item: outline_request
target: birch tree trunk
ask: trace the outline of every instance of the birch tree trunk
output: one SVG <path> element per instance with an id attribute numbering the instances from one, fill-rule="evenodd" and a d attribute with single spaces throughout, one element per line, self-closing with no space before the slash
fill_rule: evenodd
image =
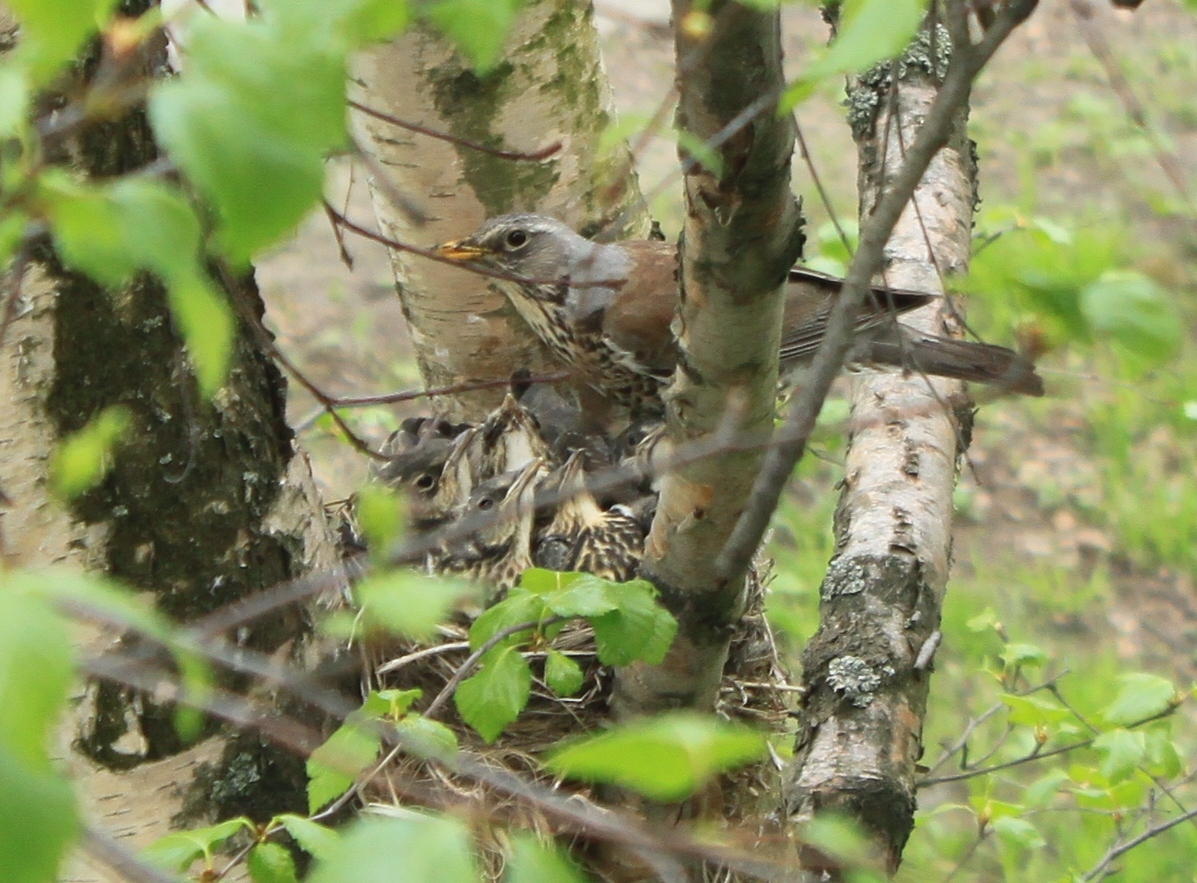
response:
<path id="1" fill-rule="evenodd" d="M 415 28 L 392 43 L 362 55 L 355 64 L 354 98 L 372 109 L 491 148 L 532 154 L 559 143 L 559 150 L 541 161 L 505 159 L 415 133 L 360 112 L 355 114 L 362 147 L 391 182 L 385 186 L 375 173 L 372 190 L 380 229 L 387 238 L 426 247 L 471 233 L 486 218 L 512 211 L 532 211 L 557 216 L 584 234 L 613 239 L 646 237 L 649 225 L 625 146 L 599 151 L 602 132 L 613 120 L 613 99 L 601 62 L 591 3 L 577 0 L 531 0 L 508 33 L 506 53 L 490 73 L 479 74 L 442 38 Z M 501 295 L 483 277 L 392 250 L 396 280 L 424 381 L 428 388 L 508 377 L 519 366 L 543 376 L 562 370 Z M 492 389 L 437 399 L 433 407 L 455 419 L 477 419 L 497 403 L 504 391 Z M 414 200 L 428 216 L 424 224 L 404 213 L 388 195 L 393 187 Z"/>
<path id="2" fill-rule="evenodd" d="M 687 215 L 682 244 L 682 296 L 677 327 L 683 358 L 667 396 L 670 437 L 678 442 L 708 439 L 729 428 L 753 438 L 766 438 L 774 418 L 782 308 L 781 286 L 802 245 L 800 212 L 789 186 L 794 140 L 793 119 L 775 114 L 775 98 L 715 148 L 720 169 L 690 165 L 685 179 Z M 616 715 L 629 716 L 680 707 L 712 709 L 733 629 L 743 611 L 744 571 L 719 575 L 715 563 L 742 512 L 760 465 L 760 451 L 721 454 L 670 472 L 663 480 L 658 510 L 646 546 L 641 572 L 661 590 L 663 602 L 679 620 L 679 632 L 664 662 L 659 666 L 634 665 L 619 671 L 612 700 Z M 763 97 L 780 95 L 783 83 L 779 12 L 758 12 L 731 2 L 702 5 L 676 0 L 673 6 L 679 88 L 678 126 L 696 140 L 708 143 Z M 698 38 L 686 27 L 693 16 L 710 14 L 711 31 Z"/>
<path id="3" fill-rule="evenodd" d="M 11 272 L 22 271 L 15 307 L 0 353 L 0 482 L 6 498 L 0 514 L 0 552 L 4 568 L 81 568 L 108 575 L 152 597 L 160 610 L 184 623 L 261 589 L 337 562 L 306 458 L 296 453 L 284 417 L 285 381 L 244 322 L 239 323 L 229 379 L 211 403 L 201 400 L 159 281 L 145 276 L 116 292 L 62 266 L 48 239 L 40 239 Z M 305 810 L 303 762 L 248 733 L 236 733 L 209 724 L 199 744 L 185 744 L 174 730 L 172 704 L 161 698 L 95 681 L 81 686 L 73 717 L 61 731 L 60 747 L 90 821 L 135 849 L 168 832 L 172 820 L 184 811 L 194 820 L 246 813 L 263 820 L 279 810 Z M 49 463 L 56 446 L 106 407 L 120 404 L 131 414 L 131 427 L 114 453 L 111 470 L 97 487 L 67 504 L 50 491 Z M 138 108 L 119 120 L 85 127 L 53 156 L 94 181 L 127 174 L 156 159 L 157 153 L 144 112 Z M 244 646 L 293 657 L 303 652 L 307 625 L 301 614 L 282 612 L 247 624 L 235 638 Z M 81 653 L 103 652 L 121 636 L 88 627 L 79 631 Z M 70 879 L 80 881 L 125 879 L 81 857 L 70 870 Z M 165 73 L 165 40 L 144 60 L 147 77 Z M 262 306 L 251 280 L 242 280 L 240 297 L 261 315 Z M 123 11 L 138 15 L 153 4 L 128 0 Z"/>
<path id="4" fill-rule="evenodd" d="M 971 406 L 960 382 L 889 373 L 868 376 L 853 383 L 852 432 L 841 499 L 836 514 L 836 549 L 821 589 L 821 626 L 802 654 L 806 686 L 788 801 L 792 820 L 801 821 L 828 810 L 854 818 L 876 839 L 889 869 L 895 869 L 913 825 L 915 765 L 922 753 L 921 732 L 951 550 L 952 495 L 960 453 L 970 428 Z M 965 271 L 968 263 L 975 180 L 964 106 L 959 110 L 946 146 L 935 156 L 899 220 L 885 250 L 885 284 L 922 291 L 942 291 L 942 275 Z M 898 63 L 882 65 L 855 83 L 850 92 L 850 119 L 858 145 L 862 219 L 870 215 L 882 191 L 893 181 L 943 81 L 950 41 L 945 30 L 925 30 Z M 907 324 L 935 333 L 960 332 L 945 301 L 902 317 Z"/>

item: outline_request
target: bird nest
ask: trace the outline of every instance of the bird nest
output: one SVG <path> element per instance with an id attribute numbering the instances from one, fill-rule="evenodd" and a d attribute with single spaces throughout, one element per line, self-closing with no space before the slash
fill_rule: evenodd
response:
<path id="1" fill-rule="evenodd" d="M 634 424 L 615 436 L 590 428 L 576 407 L 538 386 L 520 391 L 513 382 L 513 393 L 479 424 L 455 424 L 432 417 L 410 418 L 384 445 L 385 464 L 376 471 L 375 480 L 405 496 L 411 535 L 425 543 L 424 568 L 433 573 L 462 576 L 482 586 L 485 604 L 502 597 L 529 567 L 591 573 L 613 582 L 625 582 L 636 574 L 658 496 L 653 476 L 663 435 L 660 421 Z M 423 699 L 413 710 L 436 709 L 430 716 L 453 731 L 462 750 L 496 775 L 465 774 L 398 752 L 364 794 L 375 812 L 404 812 L 406 807 L 426 806 L 472 816 L 490 875 L 500 877 L 506 828 L 528 828 L 547 838 L 563 832 L 543 800 L 495 784 L 511 777 L 549 789 L 598 815 L 611 805 L 634 806 L 630 798 L 582 784 L 558 781 L 544 769 L 542 758 L 568 740 L 607 727 L 614 671 L 599 662 L 593 629 L 581 619 L 568 624 L 547 645 L 534 643 L 525 653 L 533 672 L 532 692 L 526 707 L 493 743 L 485 742 L 442 697 L 453 692 L 471 655 L 467 619 L 442 627 L 435 642 L 371 647 L 370 688 L 421 691 Z M 747 723 L 774 736 L 786 734 L 798 696 L 781 661 L 763 609 L 768 567 L 757 563 L 747 577 L 747 609 L 735 630 L 714 710 L 728 720 Z M 678 816 L 735 829 L 754 846 L 780 814 L 782 761 L 772 752 L 769 758 L 720 777 L 680 807 Z M 542 669 L 550 648 L 568 656 L 583 672 L 582 686 L 570 697 L 557 696 L 545 683 Z M 358 537 L 351 510 L 343 536 Z M 604 484 L 591 480 L 605 472 L 618 480 Z"/>
<path id="2" fill-rule="evenodd" d="M 602 729 L 610 723 L 608 704 L 614 672 L 597 660 L 593 631 L 580 620 L 560 631 L 550 646 L 572 658 L 584 671 L 583 685 L 573 697 L 556 696 L 544 683 L 541 673 L 548 647 L 526 652 L 534 672 L 532 693 L 526 708 L 493 744 L 488 744 L 462 721 L 450 703 L 444 705 L 440 721 L 454 732 L 460 745 L 493 770 L 506 772 L 566 794 L 600 802 L 595 787 L 557 780 L 543 770 L 540 759 L 568 739 Z M 763 612 L 764 580 L 759 568 L 749 576 L 750 603 L 733 639 L 714 711 L 725 719 L 746 723 L 773 736 L 787 734 L 799 690 L 790 680 Z M 479 830 L 512 825 L 529 827 L 546 837 L 559 832 L 535 803 L 513 799 L 481 782 L 402 755 L 385 771 L 385 783 L 368 796 L 378 808 L 421 804 L 467 811 L 478 817 Z M 443 626 L 436 641 L 423 644 L 404 643 L 377 654 L 372 686 L 381 689 L 421 689 L 425 698 L 441 694 L 470 654 L 467 624 Z M 701 796 L 701 817 L 760 832 L 780 806 L 782 761 L 771 749 L 769 758 L 725 775 Z"/>

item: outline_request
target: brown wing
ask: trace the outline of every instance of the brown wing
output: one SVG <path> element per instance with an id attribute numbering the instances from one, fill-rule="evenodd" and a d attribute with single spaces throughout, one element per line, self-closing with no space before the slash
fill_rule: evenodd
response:
<path id="1" fill-rule="evenodd" d="M 627 250 L 635 268 L 630 282 L 617 291 L 614 302 L 607 307 L 603 322 L 603 334 L 616 346 L 634 355 L 639 363 L 652 370 L 671 373 L 677 362 L 677 350 L 671 327 L 678 304 L 678 268 L 676 244 L 649 240 L 635 240 L 620 243 Z"/>
<path id="2" fill-rule="evenodd" d="M 813 270 L 796 267 L 791 269 L 786 289 L 786 297 L 780 358 L 783 363 L 792 363 L 810 359 L 825 335 L 829 315 L 842 286 L 842 280 Z M 862 330 L 890 320 L 897 315 L 924 305 L 936 299 L 936 294 L 877 286 L 872 289 L 857 320 L 857 329 Z"/>

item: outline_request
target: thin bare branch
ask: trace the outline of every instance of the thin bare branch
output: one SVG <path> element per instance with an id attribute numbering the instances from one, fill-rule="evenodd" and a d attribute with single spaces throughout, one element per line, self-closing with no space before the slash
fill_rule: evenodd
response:
<path id="1" fill-rule="evenodd" d="M 1110 864 L 1126 853 L 1177 826 L 1197 817 L 1197 808 L 1187 812 L 1168 821 L 1149 828 L 1138 836 L 1110 848 L 1100 861 L 1081 878 L 1085 881 L 1097 879 L 1107 876 L 1106 871 Z"/>

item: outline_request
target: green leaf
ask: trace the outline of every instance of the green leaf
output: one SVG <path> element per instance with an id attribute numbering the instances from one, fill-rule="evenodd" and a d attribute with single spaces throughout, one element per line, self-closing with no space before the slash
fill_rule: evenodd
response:
<path id="1" fill-rule="evenodd" d="M 787 91 L 782 103 L 783 109 L 789 110 L 806 98 L 813 90 L 814 83 L 832 76 L 862 71 L 879 62 L 896 57 L 913 38 L 922 21 L 926 5 L 922 0 L 847 0 L 841 8 L 838 32 L 828 51 L 813 62 Z"/>
<path id="2" fill-rule="evenodd" d="M 1046 840 L 1036 827 L 1024 818 L 1012 817 L 1003 817 L 993 821 L 992 828 L 1006 847 L 1021 849 L 1037 849 L 1046 846 Z"/>
<path id="3" fill-rule="evenodd" d="M 331 44 L 325 23 L 313 19 L 307 28 L 287 27 L 283 33 L 274 19 L 235 22 L 200 16 L 189 27 L 187 68 L 184 77 L 157 86 L 148 103 L 156 135 L 175 161 L 215 207 L 220 220 L 218 240 L 225 255 L 239 265 L 291 230 L 322 195 L 323 156 L 345 144 L 344 53 Z"/>
<path id="4" fill-rule="evenodd" d="M 317 859 L 323 859 L 330 856 L 341 838 L 339 832 L 304 817 L 292 814 L 285 814 L 277 817 L 278 823 L 282 825 L 301 848 Z"/>
<path id="5" fill-rule="evenodd" d="M 537 623 L 546 616 L 547 608 L 543 597 L 532 594 L 526 590 L 516 587 L 510 591 L 505 599 L 489 608 L 479 615 L 471 627 L 469 636 L 471 649 L 476 650 L 500 633 L 508 629 L 529 623 Z M 498 646 L 512 646 L 526 643 L 531 633 L 531 628 L 525 632 L 516 632 Z"/>
<path id="6" fill-rule="evenodd" d="M 396 727 L 406 750 L 420 758 L 447 760 L 457 752 L 459 746 L 455 734 L 445 725 L 417 714 L 410 714 L 398 723 Z"/>
<path id="7" fill-rule="evenodd" d="M 744 727 L 692 712 L 677 712 L 624 725 L 574 743 L 552 754 L 546 765 L 549 769 L 570 778 L 621 785 L 657 801 L 678 801 L 694 793 L 713 775 L 757 760 L 768 754 L 764 735 Z"/>
<path id="8" fill-rule="evenodd" d="M 125 178 L 110 184 L 84 185 L 59 171 L 43 177 L 41 192 L 53 227 L 58 249 L 66 261 L 103 284 L 115 286 L 125 283 L 138 269 L 150 270 L 166 279 L 196 267 L 200 248 L 200 225 L 192 209 L 179 193 L 161 182 L 146 178 Z"/>
<path id="9" fill-rule="evenodd" d="M 358 45 L 391 38 L 404 30 L 410 21 L 410 13 L 407 0 L 358 0 L 358 2 L 345 4 L 346 9 L 342 13 L 339 24 L 347 39 L 354 45 Z M 320 7 L 327 10 L 329 4 L 321 2 Z"/>
<path id="10" fill-rule="evenodd" d="M 79 826 L 74 795 L 68 783 L 43 763 L 30 764 L 9 744 L 0 740 L 0 865 L 5 883 L 50 883 L 58 878 L 58 869 L 63 857 L 77 835 Z M 14 716 L 16 712 L 6 704 L 0 721 Z M 9 720 L 1 725 L 7 729 L 19 728 L 21 723 Z M 0 653 L 5 653 L 4 637 L 0 637 Z M 5 619 L 10 611 L 5 609 Z"/>
<path id="11" fill-rule="evenodd" d="M 526 569 L 521 576 L 518 584 L 521 589 L 525 589 L 534 594 L 545 595 L 556 593 L 568 587 L 586 575 L 576 572 L 558 572 L 535 567 Z"/>
<path id="12" fill-rule="evenodd" d="M 406 510 L 404 498 L 397 491 L 376 483 L 366 485 L 358 492 L 355 507 L 357 520 L 368 547 L 380 560 L 384 560 L 402 533 Z"/>
<path id="13" fill-rule="evenodd" d="M 198 858 L 210 862 L 214 849 L 242 830 L 254 831 L 254 825 L 245 817 L 237 817 L 209 827 L 169 834 L 157 840 L 140 853 L 140 857 L 156 867 L 180 873 L 186 871 Z"/>
<path id="14" fill-rule="evenodd" d="M 6 214 L 0 214 L 0 266 L 7 266 L 25 235 L 29 220 L 28 216 L 19 211 L 12 211 Z"/>
<path id="15" fill-rule="evenodd" d="M 584 675 L 580 666 L 574 660 L 557 650 L 549 650 L 545 662 L 544 674 L 546 683 L 553 692 L 560 696 L 573 696 L 583 684 Z"/>
<path id="16" fill-rule="evenodd" d="M 1022 816 L 1026 808 L 1020 804 L 996 800 L 986 794 L 978 794 L 970 798 L 970 804 L 976 811 L 978 815 L 983 817 L 990 821 L 1003 818 Z"/>
<path id="17" fill-rule="evenodd" d="M 1072 718 L 1072 713 L 1049 698 L 1036 695 L 1020 696 L 1006 694 L 1001 697 L 1001 701 L 1010 708 L 1008 719 L 1011 724 L 1032 727 L 1055 727 Z"/>
<path id="18" fill-rule="evenodd" d="M 0 66 L 0 139 L 15 137 L 26 126 L 30 110 L 29 106 L 30 92 L 25 69 L 16 65 L 6 64 Z"/>
<path id="19" fill-rule="evenodd" d="M 114 447 L 128 431 L 132 421 L 128 409 L 121 406 L 111 406 L 92 418 L 87 425 L 61 442 L 54 454 L 50 468 L 50 481 L 53 491 L 62 499 L 71 500 L 100 483 L 111 467 Z"/>
<path id="20" fill-rule="evenodd" d="M 268 842 L 257 843 L 250 851 L 247 860 L 247 867 L 253 883 L 298 883 L 296 868 L 290 852 L 281 845 Z"/>
<path id="21" fill-rule="evenodd" d="M 323 183 L 323 156 L 317 149 L 274 138 L 271 131 L 251 116 L 240 115 L 231 109 L 225 92 L 213 86 L 185 81 L 173 81 L 162 84 L 151 97 L 150 106 L 155 132 L 170 154 L 216 209 L 221 222 L 219 244 L 223 253 L 239 266 L 289 232 L 321 196 Z"/>
<path id="22" fill-rule="evenodd" d="M 1005 663 L 1007 670 L 1012 670 L 1017 667 L 1032 666 L 1040 667 L 1046 663 L 1048 656 L 1044 650 L 1034 645 L 1013 642 L 1005 645 L 998 657 Z"/>
<path id="23" fill-rule="evenodd" d="M 1150 278 L 1137 272 L 1108 270 L 1081 292 L 1080 299 L 1081 310 L 1091 327 L 1097 332 L 1106 334 L 1133 354 L 1156 364 L 1173 355 L 1179 347 L 1182 335 L 1182 325 L 1173 299 Z"/>
<path id="24" fill-rule="evenodd" d="M 284 38 L 295 32 L 301 41 L 311 41 L 324 35 L 330 50 L 345 51 L 359 47 L 367 43 L 392 37 L 404 30 L 410 20 L 409 0 L 342 0 L 336 3 L 329 3 L 325 0 L 265 0 L 261 4 L 263 18 L 272 23 L 277 23 Z M 323 33 L 312 34 L 317 29 Z"/>
<path id="25" fill-rule="evenodd" d="M 678 129 L 674 132 L 678 145 L 678 154 L 685 160 L 690 160 L 696 163 L 712 174 L 718 177 L 722 175 L 723 165 L 722 155 L 701 137 L 682 129 Z"/>
<path id="26" fill-rule="evenodd" d="M 578 867 L 551 844 L 542 844 L 535 836 L 525 833 L 516 833 L 512 838 L 513 842 L 512 853 L 506 868 L 505 883 L 583 883 L 586 879 Z"/>
<path id="27" fill-rule="evenodd" d="M 616 610 L 591 619 L 595 634 L 598 657 L 603 664 L 619 666 L 626 665 L 637 659 L 653 664 L 659 663 L 664 657 L 677 631 L 677 622 L 670 613 L 658 605 L 655 599 L 655 589 L 645 581 L 638 580 L 626 583 L 608 585 L 608 593 L 619 606 Z"/>
<path id="28" fill-rule="evenodd" d="M 64 621 L 47 601 L 29 590 L 28 580 L 14 579 L 0 570 L 0 670 L 0 745 L 14 760 L 36 769 L 48 770 L 47 740 L 66 703 L 72 674 L 73 655 Z"/>
<path id="29" fill-rule="evenodd" d="M 353 588 L 366 622 L 396 634 L 418 640 L 430 636 L 438 624 L 444 622 L 464 591 L 462 585 L 449 580 L 430 577 L 401 567 L 390 571 L 369 576 Z"/>
<path id="30" fill-rule="evenodd" d="M 560 590 L 546 595 L 545 602 L 553 613 L 563 616 L 572 617 L 576 616 L 589 617 L 597 616 L 613 611 L 618 607 L 618 603 L 609 591 L 609 587 L 616 584 L 592 575 L 586 574 L 571 582 Z"/>
<path id="31" fill-rule="evenodd" d="M 398 689 L 391 689 L 371 692 L 364 706 L 373 713 L 375 700 L 382 703 L 377 714 L 381 717 L 388 717 L 394 720 L 399 720 L 423 694 L 423 690 L 418 688 L 404 690 Z"/>
<path id="32" fill-rule="evenodd" d="M 979 614 L 969 619 L 966 623 L 966 628 L 971 632 L 977 633 L 993 631 L 1000 621 L 995 611 L 992 607 L 988 607 Z"/>
<path id="33" fill-rule="evenodd" d="M 801 842 L 813 846 L 820 852 L 838 862 L 845 868 L 866 866 L 875 862 L 875 845 L 862 829 L 861 824 L 855 819 L 832 812 L 821 812 L 811 820 L 802 825 L 800 831 Z"/>
<path id="34" fill-rule="evenodd" d="M 1172 778 L 1180 774 L 1184 766 L 1182 756 L 1177 744 L 1161 733 L 1148 733 L 1146 738 L 1147 756 L 1146 760 L 1152 775 L 1168 778 Z"/>
<path id="35" fill-rule="evenodd" d="M 1036 808 L 1048 805 L 1058 792 L 1063 784 L 1069 780 L 1068 773 L 1061 769 L 1057 769 L 1049 772 L 1028 786 L 1023 793 L 1023 803 L 1028 806 Z"/>
<path id="36" fill-rule="evenodd" d="M 314 813 L 343 795 L 355 783 L 357 776 L 377 759 L 381 739 L 376 732 L 366 730 L 362 725 L 362 715 L 353 715 L 322 745 L 312 752 L 306 764 L 309 781 L 308 789 L 309 811 Z"/>
<path id="37" fill-rule="evenodd" d="M 511 722 L 515 720 L 526 705 L 530 695 L 531 672 L 527 661 L 514 647 L 500 647 L 489 652 L 484 658 L 481 670 L 460 684 L 454 696 L 456 706 L 463 719 L 488 742 L 493 742 Z"/>
<path id="38" fill-rule="evenodd" d="M 196 378 L 201 395 L 210 399 L 223 384 L 230 365 L 235 328 L 234 319 L 225 299 L 210 283 L 207 278 L 196 273 L 181 273 L 167 283 L 168 303 L 177 326 L 185 342 L 195 370 Z"/>
<path id="39" fill-rule="evenodd" d="M 1114 700 L 1102 712 L 1104 720 L 1111 725 L 1130 725 L 1164 713 L 1178 700 L 1176 690 L 1171 680 L 1142 672 L 1125 674 L 1119 677 L 1120 689 Z"/>
<path id="40" fill-rule="evenodd" d="M 1093 747 L 1105 756 L 1099 769 L 1112 786 L 1130 777 L 1138 766 L 1145 760 L 1147 751 L 1145 734 L 1120 728 L 1099 735 L 1094 741 Z"/>
<path id="41" fill-rule="evenodd" d="M 329 857 L 321 859 L 309 878 L 310 883 L 473 883 L 482 879 L 474 857 L 472 838 L 464 825 L 456 820 L 422 816 L 412 812 L 405 818 L 366 818 L 352 826 Z"/>
<path id="42" fill-rule="evenodd" d="M 490 70 L 500 59 L 508 31 L 521 5 L 523 0 L 432 0 L 421 7 L 421 14 L 454 43 L 480 73 Z"/>
<path id="43" fill-rule="evenodd" d="M 28 65 L 36 84 L 43 84 L 67 62 L 73 59 L 85 40 L 103 24 L 116 4 L 116 0 L 8 0 L 7 4 L 21 24 L 21 37 L 17 52 L 18 60 Z"/>

